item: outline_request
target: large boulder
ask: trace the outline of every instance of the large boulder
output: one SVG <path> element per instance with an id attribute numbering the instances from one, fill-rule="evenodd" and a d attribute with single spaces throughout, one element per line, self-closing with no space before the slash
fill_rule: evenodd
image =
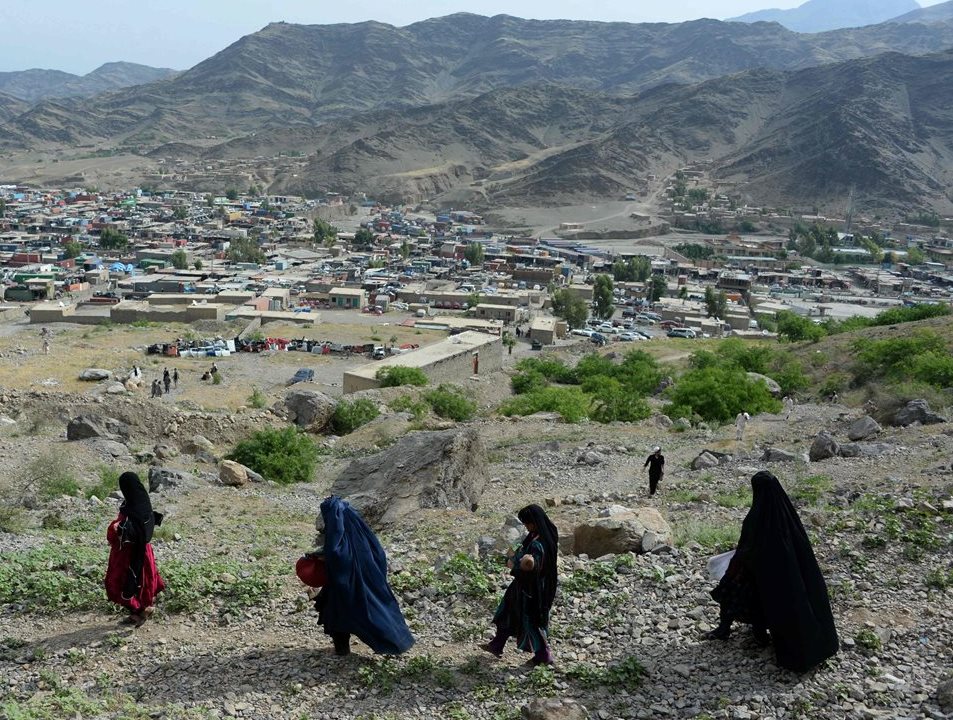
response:
<path id="1" fill-rule="evenodd" d="M 746 374 L 749 380 L 756 382 L 763 382 L 767 387 L 772 396 L 776 397 L 780 397 L 782 393 L 782 390 L 779 384 L 771 378 L 762 374 L 754 372 L 747 372 Z"/>
<path id="2" fill-rule="evenodd" d="M 248 483 L 249 479 L 246 466 L 231 460 L 223 460 L 219 469 L 219 478 L 222 484 L 227 486 L 238 487 L 242 486 Z"/>
<path id="3" fill-rule="evenodd" d="M 312 432 L 320 432 L 326 428 L 334 411 L 336 403 L 333 399 L 326 395 L 316 391 L 300 389 L 290 390 L 286 395 L 284 402 L 287 413 L 288 419 L 299 427 Z"/>
<path id="4" fill-rule="evenodd" d="M 867 443 L 861 442 L 841 444 L 838 449 L 839 456 L 847 458 L 860 457 L 875 457 L 886 454 L 896 449 L 894 445 L 887 443 L 879 443 L 873 442 Z"/>
<path id="5" fill-rule="evenodd" d="M 935 700 L 942 711 L 946 713 L 953 713 L 953 679 L 938 684 L 935 694 Z"/>
<path id="6" fill-rule="evenodd" d="M 797 454 L 782 449 L 769 447 L 765 449 L 760 459 L 764 462 L 791 462 L 797 460 Z"/>
<path id="7" fill-rule="evenodd" d="M 839 446 L 836 440 L 827 431 L 821 431 L 816 436 L 809 451 L 809 459 L 813 462 L 835 457 L 839 455 Z"/>
<path id="8" fill-rule="evenodd" d="M 930 408 L 928 401 L 921 399 L 916 399 L 908 402 L 905 407 L 896 412 L 893 419 L 892 424 L 896 426 L 907 426 L 916 423 L 923 425 L 942 423 L 948 422 L 945 418 L 933 412 Z"/>
<path id="9" fill-rule="evenodd" d="M 81 415 L 70 420 L 67 426 L 67 440 L 73 441 L 94 438 L 101 438 L 124 442 L 129 439 L 129 428 L 122 422 L 113 418 L 88 415 Z"/>
<path id="10" fill-rule="evenodd" d="M 655 508 L 643 507 L 622 512 L 614 507 L 607 517 L 597 517 L 584 522 L 575 528 L 573 534 L 573 552 L 578 555 L 584 554 L 592 558 L 629 552 L 642 553 L 649 552 L 660 546 L 673 544 L 673 535 L 671 526 Z"/>
<path id="11" fill-rule="evenodd" d="M 184 471 L 175 470 L 163 467 L 154 466 L 149 468 L 148 478 L 149 482 L 149 491 L 154 492 L 161 491 L 170 488 L 187 488 L 195 485 L 195 479 L 191 474 Z"/>
<path id="12" fill-rule="evenodd" d="M 94 381 L 96 382 L 110 379 L 112 376 L 112 372 L 106 369 L 94 368 L 88 368 L 79 373 L 79 380 L 88 381 Z"/>
<path id="13" fill-rule="evenodd" d="M 854 421 L 850 426 L 847 433 L 849 440 L 853 441 L 864 440 L 874 436 L 880 433 L 882 428 L 874 419 L 869 416 L 864 416 Z"/>
<path id="14" fill-rule="evenodd" d="M 451 507 L 473 509 L 480 500 L 485 482 L 485 451 L 479 435 L 474 428 L 412 433 L 402 438 L 390 447 L 376 454 L 354 460 L 334 481 L 331 491 L 352 503 L 369 522 L 378 526 L 391 524 L 406 515 L 422 508 L 442 508 Z"/>
<path id="15" fill-rule="evenodd" d="M 546 698 L 538 698 L 521 707 L 521 720 L 587 720 L 590 716 L 585 706 L 572 699 Z"/>
<path id="16" fill-rule="evenodd" d="M 708 469 L 719 465 L 719 460 L 714 454 L 706 450 L 704 450 L 692 460 L 691 469 L 698 470 Z"/>

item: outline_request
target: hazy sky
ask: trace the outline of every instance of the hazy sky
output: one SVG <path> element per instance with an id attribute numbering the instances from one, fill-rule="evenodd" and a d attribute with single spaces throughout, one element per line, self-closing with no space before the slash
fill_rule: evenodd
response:
<path id="1" fill-rule="evenodd" d="M 84 75 L 105 62 L 121 60 L 184 70 L 273 21 L 318 24 L 374 20 L 402 26 L 423 19 L 464 11 L 486 15 L 507 14 L 529 18 L 559 18 L 640 22 L 676 22 L 704 17 L 727 18 L 758 9 L 798 7 L 804 0 L 674 0 L 660 4 L 627 0 L 419 0 L 409 3 L 391 0 L 350 0 L 340 3 L 317 0 L 97 0 L 84 2 L 73 0 L 0 0 L 0 72 L 45 67 Z M 920 5 L 932 5 L 942 0 L 920 0 Z"/>

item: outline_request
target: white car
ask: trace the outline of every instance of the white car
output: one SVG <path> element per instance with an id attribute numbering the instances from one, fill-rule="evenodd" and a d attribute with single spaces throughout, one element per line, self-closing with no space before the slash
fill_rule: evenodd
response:
<path id="1" fill-rule="evenodd" d="M 586 328 L 576 328 L 571 331 L 571 334 L 586 337 L 590 337 L 593 335 L 594 331 L 590 329 Z"/>
<path id="2" fill-rule="evenodd" d="M 653 325 L 657 324 L 658 321 L 644 314 L 638 314 L 635 318 L 636 322 L 644 324 Z"/>
<path id="3" fill-rule="evenodd" d="M 620 334 L 618 339 L 623 342 L 646 340 L 643 336 L 630 332 L 624 332 Z"/>

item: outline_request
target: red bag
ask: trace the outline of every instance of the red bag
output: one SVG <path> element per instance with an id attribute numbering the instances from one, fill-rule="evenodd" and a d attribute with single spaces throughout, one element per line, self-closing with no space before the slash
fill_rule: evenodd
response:
<path id="1" fill-rule="evenodd" d="M 296 574 L 301 581 L 306 585 L 316 588 L 323 587 L 327 581 L 327 575 L 325 561 L 323 556 L 319 556 L 305 555 L 298 560 L 295 568 Z"/>

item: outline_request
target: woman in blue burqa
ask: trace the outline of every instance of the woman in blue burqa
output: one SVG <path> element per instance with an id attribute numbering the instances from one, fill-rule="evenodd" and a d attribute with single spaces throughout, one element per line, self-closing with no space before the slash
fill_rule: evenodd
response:
<path id="1" fill-rule="evenodd" d="M 497 629 L 495 637 L 480 648 L 498 657 L 502 656 L 504 646 L 510 636 L 516 636 L 519 650 L 533 653 L 533 657 L 527 663 L 531 665 L 551 665 L 553 661 L 548 641 L 548 629 L 550 613 L 556 593 L 557 575 L 558 530 L 541 507 L 534 504 L 522 508 L 517 514 L 527 531 L 527 535 L 507 563 L 514 578 L 504 594 L 493 619 Z"/>
<path id="2" fill-rule="evenodd" d="M 323 521 L 324 557 L 328 578 L 315 603 L 324 632 L 332 637 L 336 655 L 349 655 L 351 635 L 355 635 L 376 653 L 395 655 L 407 651 L 414 643 L 387 579 L 387 562 L 384 550 L 375 535 L 357 511 L 339 497 L 331 496 L 322 502 L 320 510 Z"/>
<path id="3" fill-rule="evenodd" d="M 837 652 L 839 644 L 826 585 L 806 532 L 793 505 L 776 477 L 762 470 L 752 477 L 753 503 L 744 521 L 736 550 L 721 581 L 711 594 L 720 605 L 720 624 L 708 637 L 724 640 L 729 638 L 733 621 L 751 624 L 755 638 L 761 644 L 773 643 L 778 665 L 796 672 L 805 672 Z"/>

